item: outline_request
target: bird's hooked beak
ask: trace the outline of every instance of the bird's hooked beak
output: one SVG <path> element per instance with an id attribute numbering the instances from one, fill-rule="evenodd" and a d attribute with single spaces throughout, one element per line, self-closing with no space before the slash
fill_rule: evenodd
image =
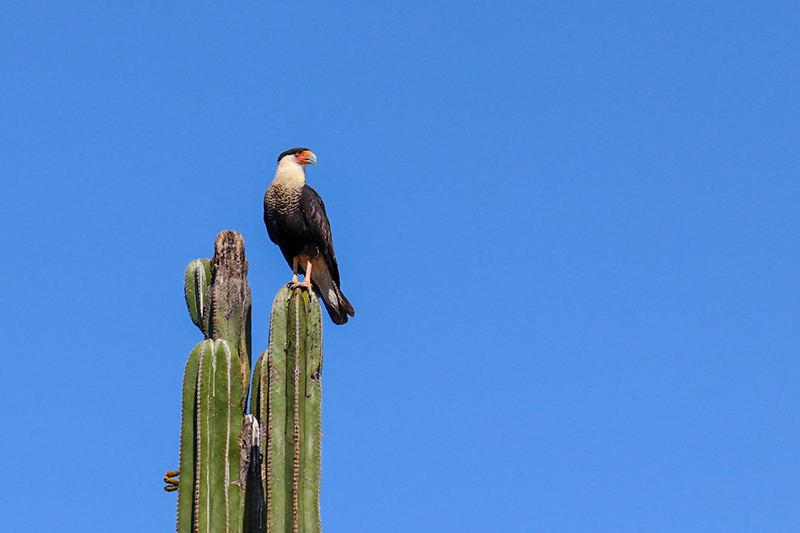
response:
<path id="1" fill-rule="evenodd" d="M 317 160 L 315 154 L 308 150 L 305 150 L 299 154 L 299 162 L 302 164 L 310 164 L 315 165 Z"/>

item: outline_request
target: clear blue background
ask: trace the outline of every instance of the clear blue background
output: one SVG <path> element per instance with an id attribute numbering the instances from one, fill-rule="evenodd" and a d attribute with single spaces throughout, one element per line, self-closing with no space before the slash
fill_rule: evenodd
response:
<path id="1" fill-rule="evenodd" d="M 0 513 L 4 531 L 121 532 L 172 531 L 176 496 L 162 492 L 162 473 L 177 466 L 180 386 L 185 358 L 200 336 L 185 312 L 182 272 L 191 259 L 210 256 L 217 231 L 236 228 L 246 240 L 254 302 L 254 349 L 266 348 L 269 305 L 290 272 L 262 224 L 262 199 L 280 151 L 302 144 L 319 156 L 308 178 L 327 203 L 345 290 L 358 314 L 343 328 L 325 321 L 323 525 L 331 532 L 771 532 L 800 530 L 799 232 L 800 8 L 796 2 L 562 2 L 433 0 L 426 2 L 7 2 L 0 18 L 0 192 L 3 352 L 0 376 Z"/>

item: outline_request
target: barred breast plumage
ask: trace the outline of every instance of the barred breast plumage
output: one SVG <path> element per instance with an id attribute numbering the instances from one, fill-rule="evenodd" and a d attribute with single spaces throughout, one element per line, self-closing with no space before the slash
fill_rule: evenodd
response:
<path id="1" fill-rule="evenodd" d="M 272 184 L 268 188 L 265 195 L 265 205 L 268 210 L 284 215 L 288 215 L 298 210 L 301 196 L 301 188 L 288 187 L 280 185 Z"/>

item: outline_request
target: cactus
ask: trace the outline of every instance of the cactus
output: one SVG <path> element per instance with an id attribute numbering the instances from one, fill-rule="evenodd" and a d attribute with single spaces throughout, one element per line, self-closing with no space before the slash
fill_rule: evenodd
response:
<path id="1" fill-rule="evenodd" d="M 206 339 L 212 338 L 213 334 L 210 322 L 210 306 L 205 303 L 210 300 L 209 290 L 212 278 L 210 260 L 206 259 L 197 259 L 188 264 L 185 274 L 185 298 L 190 315 L 194 323 L 201 331 L 204 335 Z"/>
<path id="2" fill-rule="evenodd" d="M 198 344 L 190 355 L 184 376 L 180 466 L 181 482 L 178 493 L 178 532 L 224 532 L 238 533 L 242 532 L 241 465 L 243 414 L 241 408 L 244 392 L 241 385 L 244 381 L 241 371 L 242 366 L 235 348 L 228 341 L 208 339 Z"/>
<path id="3" fill-rule="evenodd" d="M 321 529 L 319 504 L 321 464 L 321 400 L 322 332 L 320 306 L 316 298 L 304 289 L 284 287 L 276 296 L 271 317 L 269 349 L 257 360 L 253 381 L 253 400 L 250 408 L 258 417 L 262 430 L 262 447 L 266 455 L 262 464 L 262 476 L 266 497 L 266 531 L 270 533 L 319 533 Z"/>
<path id="4" fill-rule="evenodd" d="M 210 271 L 212 279 L 208 292 L 211 296 L 206 299 L 206 305 L 210 307 L 209 316 L 213 330 L 211 337 L 215 339 L 226 339 L 235 346 L 247 370 L 246 374 L 249 381 L 251 345 L 251 297 L 250 288 L 246 278 L 249 266 L 245 256 L 244 241 L 239 233 L 232 231 L 222 231 L 215 240 L 215 253 L 210 262 Z"/>
<path id="5" fill-rule="evenodd" d="M 180 470 L 166 473 L 167 491 L 178 490 L 178 533 L 321 533 L 319 501 L 320 493 L 322 329 L 320 304 L 314 294 L 301 287 L 284 286 L 275 298 L 271 316 L 269 349 L 256 361 L 250 414 L 245 414 L 250 384 L 251 338 L 251 299 L 246 277 L 248 268 L 242 236 L 235 232 L 221 232 L 216 239 L 214 258 L 191 261 L 185 273 L 185 294 L 190 316 L 206 338 L 193 349 L 187 362 L 183 388 Z M 180 473 L 180 482 L 174 479 Z"/>
<path id="6" fill-rule="evenodd" d="M 245 478 L 252 458 L 252 438 L 243 437 L 243 425 L 249 433 L 261 434 L 253 416 L 245 415 L 249 390 L 250 358 L 250 321 L 251 311 L 250 290 L 246 278 L 248 266 L 242 236 L 235 232 L 225 230 L 216 237 L 214 258 L 192 261 L 187 268 L 185 276 L 185 294 L 190 317 L 207 338 L 194 348 L 189 357 L 184 374 L 180 461 L 180 484 L 169 476 L 165 481 L 178 488 L 178 533 L 211 532 L 241 533 L 243 528 Z"/>
<path id="7" fill-rule="evenodd" d="M 248 395 L 251 360 L 251 292 L 246 278 L 249 266 L 244 252 L 244 240 L 237 231 L 222 231 L 215 240 L 215 253 L 212 259 L 198 259 L 189 263 L 185 273 L 185 295 L 187 305 L 191 318 L 207 339 L 223 339 L 229 341 L 236 349 L 240 357 L 244 377 L 245 403 Z"/>

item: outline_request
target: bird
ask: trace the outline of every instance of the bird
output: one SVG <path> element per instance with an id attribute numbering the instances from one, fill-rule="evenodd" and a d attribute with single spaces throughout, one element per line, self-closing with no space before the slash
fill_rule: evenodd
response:
<path id="1" fill-rule="evenodd" d="M 270 240 L 278 246 L 293 272 L 291 287 L 302 287 L 322 298 L 331 320 L 338 325 L 344 324 L 355 315 L 354 308 L 342 292 L 339 271 L 333 245 L 331 230 L 324 203 L 318 193 L 306 183 L 306 166 L 316 164 L 316 156 L 308 148 L 296 147 L 279 154 L 276 174 L 264 196 L 264 220 Z M 298 282 L 298 273 L 305 275 L 303 283 Z"/>

